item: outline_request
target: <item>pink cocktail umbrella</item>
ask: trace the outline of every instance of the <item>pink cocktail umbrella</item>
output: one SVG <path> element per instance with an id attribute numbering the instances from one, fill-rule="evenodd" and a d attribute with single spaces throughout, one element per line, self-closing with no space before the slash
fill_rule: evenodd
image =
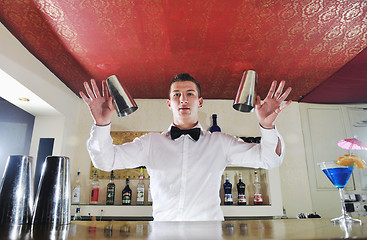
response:
<path id="1" fill-rule="evenodd" d="M 367 145 L 362 142 L 359 140 L 355 138 L 351 138 L 349 139 L 344 139 L 337 142 L 338 146 L 344 149 L 353 150 L 367 150 Z"/>

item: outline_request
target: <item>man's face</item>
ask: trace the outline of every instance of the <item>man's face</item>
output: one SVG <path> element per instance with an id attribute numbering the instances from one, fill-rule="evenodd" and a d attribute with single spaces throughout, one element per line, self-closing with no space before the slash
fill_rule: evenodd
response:
<path id="1" fill-rule="evenodd" d="M 175 82 L 171 85 L 170 94 L 170 98 L 167 102 L 168 106 L 172 111 L 175 124 L 192 123 L 196 123 L 198 120 L 198 110 L 202 105 L 203 101 L 202 97 L 198 98 L 198 92 L 196 84 L 190 81 L 179 81 Z"/>

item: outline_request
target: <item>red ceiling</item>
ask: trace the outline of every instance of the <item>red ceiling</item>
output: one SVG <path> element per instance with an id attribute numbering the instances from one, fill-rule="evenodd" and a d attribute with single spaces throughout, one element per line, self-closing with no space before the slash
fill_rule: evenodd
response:
<path id="1" fill-rule="evenodd" d="M 332 0 L 293 1 L 283 0 L 192 0 L 120 1 L 104 0 L 84 1 L 64 0 L 39 0 L 29 1 L 1 0 L 0 5 L 0 20 L 18 40 L 76 94 L 83 89 L 82 83 L 92 77 L 99 81 L 113 74 L 117 74 L 134 98 L 166 98 L 169 81 L 178 73 L 187 72 L 194 76 L 202 85 L 204 99 L 234 99 L 243 71 L 247 69 L 253 69 L 259 73 L 258 93 L 264 98 L 272 80 L 287 80 L 287 85 L 294 88 L 289 98 L 298 101 L 326 103 L 367 102 L 367 76 L 366 71 L 367 55 L 366 51 L 362 52 L 367 46 L 367 2 L 363 0 L 340 1 Z"/>

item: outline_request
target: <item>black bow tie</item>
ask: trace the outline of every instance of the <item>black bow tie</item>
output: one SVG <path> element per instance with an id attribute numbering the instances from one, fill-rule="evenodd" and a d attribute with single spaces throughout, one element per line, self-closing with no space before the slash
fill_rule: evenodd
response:
<path id="1" fill-rule="evenodd" d="M 200 135 L 200 128 L 195 128 L 187 130 L 182 130 L 177 127 L 173 126 L 172 125 L 170 132 L 171 138 L 174 139 L 178 138 L 183 134 L 189 134 L 196 142 L 199 139 Z"/>

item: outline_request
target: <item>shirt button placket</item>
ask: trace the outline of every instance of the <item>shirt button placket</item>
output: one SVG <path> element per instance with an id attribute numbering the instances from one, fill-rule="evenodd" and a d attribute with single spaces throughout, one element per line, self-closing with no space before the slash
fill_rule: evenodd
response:
<path id="1" fill-rule="evenodd" d="M 178 220 L 182 219 L 184 210 L 184 204 L 186 192 L 187 171 L 188 158 L 188 154 L 189 144 L 190 139 L 189 135 L 184 135 L 183 143 L 182 160 L 181 180 L 180 194 L 179 201 L 178 216 Z"/>

